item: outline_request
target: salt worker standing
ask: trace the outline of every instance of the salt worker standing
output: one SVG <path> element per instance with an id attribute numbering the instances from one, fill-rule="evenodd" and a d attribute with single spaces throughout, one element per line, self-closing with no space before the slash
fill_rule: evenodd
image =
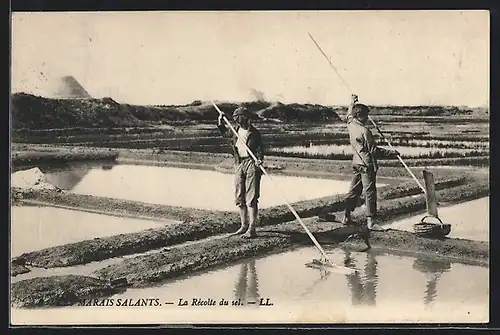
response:
<path id="1" fill-rule="evenodd" d="M 258 214 L 258 202 L 260 195 L 260 185 L 262 173 L 259 167 L 262 163 L 264 158 L 263 146 L 261 134 L 251 123 L 251 113 L 244 107 L 239 107 L 233 113 L 233 120 L 238 124 L 234 127 L 241 141 L 238 138 L 230 129 L 229 131 L 223 122 L 223 115 L 219 114 L 217 126 L 222 136 L 231 139 L 235 166 L 235 177 L 234 181 L 235 193 L 235 204 L 240 208 L 241 227 L 232 235 L 240 235 L 244 238 L 253 238 L 257 236 L 256 231 L 256 226 Z M 250 149 L 257 159 L 256 162 L 248 152 L 243 143 Z"/>
<path id="2" fill-rule="evenodd" d="M 361 197 L 363 191 L 365 195 L 365 201 L 367 220 L 367 228 L 371 230 L 380 230 L 375 221 L 377 214 L 377 200 L 376 177 L 378 167 L 377 160 L 377 156 L 384 155 L 400 155 L 397 151 L 378 147 L 373 137 L 371 130 L 367 128 L 366 124 L 368 120 L 369 109 L 366 105 L 358 103 L 358 99 L 357 95 L 353 94 L 351 100 L 346 119 L 350 142 L 353 149 L 352 169 L 354 174 L 351 181 L 350 188 L 345 203 L 344 224 L 352 224 L 351 218 L 351 214 Z"/>

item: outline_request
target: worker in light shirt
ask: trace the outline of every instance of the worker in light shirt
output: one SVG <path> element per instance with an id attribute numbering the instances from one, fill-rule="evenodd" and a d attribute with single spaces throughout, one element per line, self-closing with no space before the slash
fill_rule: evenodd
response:
<path id="1" fill-rule="evenodd" d="M 352 165 L 353 175 L 348 193 L 345 202 L 344 224 L 352 224 L 351 217 L 351 213 L 354 209 L 362 194 L 364 192 L 367 221 L 367 228 L 370 230 L 381 230 L 380 225 L 375 222 L 377 214 L 377 199 L 376 176 L 378 169 L 377 156 L 383 155 L 388 156 L 399 156 L 399 151 L 388 149 L 378 146 L 370 130 L 367 125 L 368 117 L 370 110 L 366 105 L 358 103 L 358 96 L 353 93 L 346 118 L 350 144 L 353 149 L 353 154 Z"/>
<path id="2" fill-rule="evenodd" d="M 262 173 L 259 167 L 262 163 L 264 157 L 261 133 L 252 125 L 250 112 L 244 107 L 239 107 L 233 113 L 233 119 L 237 125 L 235 128 L 241 140 L 230 130 L 223 124 L 223 114 L 219 115 L 217 126 L 223 137 L 230 138 L 235 162 L 235 204 L 240 208 L 241 227 L 232 235 L 240 235 L 244 238 L 253 238 L 257 236 L 256 231 L 256 226 L 258 215 L 258 202 L 260 195 L 260 185 Z M 244 142 L 258 160 L 256 162 L 247 151 Z"/>

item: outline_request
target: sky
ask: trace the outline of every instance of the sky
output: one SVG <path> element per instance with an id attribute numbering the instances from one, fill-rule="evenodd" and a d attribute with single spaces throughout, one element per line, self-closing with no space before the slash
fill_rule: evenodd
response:
<path id="1" fill-rule="evenodd" d="M 287 12 L 78 12 L 12 13 L 12 92 L 24 92 L 50 97 L 59 77 L 73 75 L 91 95 L 98 98 L 109 96 L 120 102 L 134 104 L 183 104 L 198 100 L 250 101 L 259 98 L 286 103 L 316 103 L 326 105 L 347 105 L 352 92 L 358 94 L 360 102 L 375 105 L 466 105 L 471 107 L 489 104 L 489 13 L 485 11 L 291 11 Z M 308 35 L 313 36 L 340 75 L 334 71 Z"/>

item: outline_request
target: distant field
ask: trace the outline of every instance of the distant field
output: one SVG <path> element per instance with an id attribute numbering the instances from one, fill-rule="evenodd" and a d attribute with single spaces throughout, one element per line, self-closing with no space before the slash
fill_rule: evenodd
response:
<path id="1" fill-rule="evenodd" d="M 48 99 L 25 94 L 13 95 L 13 127 L 11 137 L 13 142 L 39 144 L 128 149 L 178 150 L 182 151 L 224 153 L 230 152 L 227 140 L 222 138 L 215 127 L 217 112 L 209 103 L 197 101 L 183 106 L 133 106 L 119 103 L 109 98 L 76 100 Z M 403 157 L 423 159 L 444 159 L 451 158 L 484 161 L 481 157 L 489 157 L 489 114 L 487 109 L 468 109 L 464 107 L 414 106 L 395 106 L 389 107 L 371 106 L 373 117 L 393 146 L 398 147 Z M 349 146 L 347 129 L 344 122 L 346 107 L 255 102 L 238 103 L 219 103 L 220 108 L 229 113 L 241 104 L 255 112 L 254 124 L 262 133 L 267 155 L 342 160 L 349 159 L 353 156 Z M 373 126 L 374 135 L 380 145 L 386 145 Z"/>

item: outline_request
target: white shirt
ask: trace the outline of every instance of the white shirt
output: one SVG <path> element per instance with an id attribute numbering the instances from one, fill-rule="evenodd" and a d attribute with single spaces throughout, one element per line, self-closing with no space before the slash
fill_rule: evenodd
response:
<path id="1" fill-rule="evenodd" d="M 248 157 L 249 155 L 245 147 L 245 145 L 249 135 L 249 131 L 248 129 L 246 130 L 241 127 L 238 129 L 238 133 L 240 139 L 237 140 L 236 145 L 240 158 Z"/>

